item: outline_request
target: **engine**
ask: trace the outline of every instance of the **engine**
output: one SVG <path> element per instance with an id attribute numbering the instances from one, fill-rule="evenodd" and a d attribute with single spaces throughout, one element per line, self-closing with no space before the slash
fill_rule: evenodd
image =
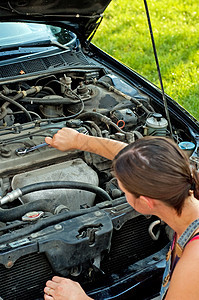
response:
<path id="1" fill-rule="evenodd" d="M 58 74 L 24 82 L 17 82 L 13 84 L 3 85 L 0 94 L 0 98 L 5 101 L 1 107 L 0 121 L 1 125 L 0 129 L 1 185 L 0 193 L 2 197 L 9 191 L 29 184 L 44 181 L 72 180 L 90 183 L 97 185 L 99 181 L 105 183 L 111 176 L 109 172 L 110 162 L 87 153 L 83 155 L 79 153 L 63 153 L 44 144 L 44 147 L 37 147 L 44 143 L 45 136 L 52 136 L 64 126 L 73 128 L 85 134 L 105 137 L 130 142 L 146 134 L 167 135 L 168 131 L 168 124 L 161 114 L 156 112 L 151 105 L 149 97 L 141 93 L 138 89 L 130 87 L 127 83 L 113 75 L 105 75 L 98 79 L 99 75 L 91 79 L 91 73 L 77 73 Z M 32 196 L 28 195 L 19 200 L 27 202 L 43 198 L 41 191 Z M 81 203 L 86 201 L 78 201 L 84 197 L 82 192 L 77 201 Z M 47 194 L 50 198 L 57 197 L 51 193 Z M 94 200 L 90 199 L 88 205 L 92 206 Z M 64 197 L 65 192 L 60 192 L 59 197 Z M 78 205 L 69 209 L 80 208 Z"/>

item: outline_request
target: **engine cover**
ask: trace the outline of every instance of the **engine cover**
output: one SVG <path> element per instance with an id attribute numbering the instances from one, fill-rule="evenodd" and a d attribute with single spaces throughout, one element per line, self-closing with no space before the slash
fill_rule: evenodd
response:
<path id="1" fill-rule="evenodd" d="M 76 210 L 81 208 L 81 206 L 93 206 L 95 194 L 86 191 L 78 190 L 78 182 L 90 183 L 97 186 L 98 184 L 98 178 L 97 173 L 82 160 L 83 159 L 78 158 L 73 160 L 61 163 L 31 171 L 18 174 L 13 177 L 12 184 L 13 189 L 19 188 L 27 185 L 40 182 L 53 181 L 77 181 L 77 189 L 73 190 L 72 189 L 46 190 L 45 193 L 43 191 L 39 191 L 29 194 L 25 195 L 20 199 L 25 203 L 30 202 L 35 200 L 48 199 L 52 201 L 55 199 L 60 200 L 60 204 L 64 204 L 70 210 Z"/>

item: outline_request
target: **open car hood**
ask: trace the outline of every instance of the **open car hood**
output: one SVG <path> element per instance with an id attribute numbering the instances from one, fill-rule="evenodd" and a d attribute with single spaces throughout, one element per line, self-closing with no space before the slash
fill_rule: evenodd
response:
<path id="1" fill-rule="evenodd" d="M 112 0 L 67 0 L 69 1 L 61 0 L 45 0 L 47 1 L 39 0 L 26 0 L 22 1 L 16 0 L 2 0 L 0 7 L 0 21 L 25 21 L 23 20 L 31 21 L 47 22 L 56 23 L 61 22 L 65 24 L 70 29 L 76 33 L 81 40 L 87 39 L 90 34 L 94 31 L 100 22 L 102 18 L 103 13 L 106 8 L 111 1 Z"/>

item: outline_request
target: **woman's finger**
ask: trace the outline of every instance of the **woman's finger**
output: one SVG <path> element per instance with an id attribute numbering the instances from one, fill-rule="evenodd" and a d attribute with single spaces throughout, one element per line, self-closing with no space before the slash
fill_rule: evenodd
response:
<path id="1" fill-rule="evenodd" d="M 51 280 L 48 280 L 46 283 L 46 287 L 48 287 L 52 289 L 56 289 L 55 288 L 57 285 L 57 283 Z"/>
<path id="2" fill-rule="evenodd" d="M 52 296 L 45 294 L 44 295 L 44 300 L 52 300 L 54 298 Z"/>
<path id="3" fill-rule="evenodd" d="M 52 299 L 52 298 L 54 294 L 54 289 L 46 286 L 44 289 L 44 291 L 47 296 L 52 296 L 49 298 L 46 299 Z"/>
<path id="4" fill-rule="evenodd" d="M 52 279 L 53 282 L 60 283 L 62 281 L 64 280 L 62 279 L 67 280 L 67 278 L 60 277 L 58 276 L 54 276 Z M 68 278 L 68 280 L 69 280 L 69 279 Z"/>

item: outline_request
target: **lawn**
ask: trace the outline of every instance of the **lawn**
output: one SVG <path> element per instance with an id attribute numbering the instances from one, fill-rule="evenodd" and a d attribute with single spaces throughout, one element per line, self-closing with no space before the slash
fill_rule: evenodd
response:
<path id="1" fill-rule="evenodd" d="M 154 36 L 162 77 L 165 92 L 169 95 L 199 120 L 199 20 L 199 9 L 198 0 L 148 0 L 148 4 Z M 96 34 L 93 39 L 93 43 L 95 44 L 151 81 L 159 87 L 160 87 L 150 36 L 144 4 L 144 1 L 132 0 L 112 0 L 104 14 L 104 18 Z"/>

